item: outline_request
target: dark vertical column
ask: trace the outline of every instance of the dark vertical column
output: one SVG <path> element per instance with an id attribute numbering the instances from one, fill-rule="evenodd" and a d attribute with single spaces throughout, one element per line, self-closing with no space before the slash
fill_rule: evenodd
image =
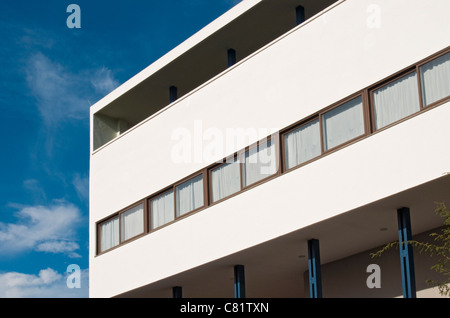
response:
<path id="1" fill-rule="evenodd" d="M 300 6 L 299 6 L 297 7 L 296 8 L 296 24 L 298 25 L 304 22 L 305 20 L 305 11 L 304 7 Z"/>
<path id="2" fill-rule="evenodd" d="M 312 239 L 308 241 L 308 256 L 309 276 L 309 280 L 310 298 L 322 298 L 322 293 L 321 270 L 320 260 L 319 241 L 316 239 Z"/>
<path id="3" fill-rule="evenodd" d="M 230 48 L 227 53 L 228 55 L 228 67 L 229 67 L 233 66 L 236 62 L 236 51 L 234 49 Z"/>
<path id="4" fill-rule="evenodd" d="M 169 89 L 169 97 L 170 103 L 174 102 L 177 98 L 177 87 L 173 86 L 172 85 Z"/>
<path id="5" fill-rule="evenodd" d="M 182 287 L 178 286 L 176 286 L 172 288 L 173 296 L 173 298 L 182 298 Z"/>
<path id="6" fill-rule="evenodd" d="M 411 226 L 410 217 L 410 212 L 409 208 L 404 207 L 397 210 L 398 224 L 399 242 L 401 269 L 402 280 L 403 294 L 404 298 L 416 298 L 416 291 L 415 278 L 414 263 L 412 246 L 408 243 L 412 238 Z"/>
<path id="7" fill-rule="evenodd" d="M 242 265 L 235 265 L 234 268 L 234 284 L 235 298 L 245 298 L 245 283 L 244 266 Z"/>

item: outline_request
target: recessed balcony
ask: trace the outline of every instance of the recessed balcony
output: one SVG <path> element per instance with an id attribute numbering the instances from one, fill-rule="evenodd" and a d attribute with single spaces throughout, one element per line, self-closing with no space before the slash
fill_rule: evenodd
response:
<path id="1" fill-rule="evenodd" d="M 116 90 L 117 97 L 103 106 L 104 100 L 99 102 L 100 109 L 93 114 L 93 151 L 99 148 L 150 116 L 155 114 L 177 99 L 191 92 L 235 64 L 239 62 L 277 38 L 336 2 L 338 0 L 267 0 L 265 1 L 252 1 L 257 4 L 249 6 L 247 0 L 241 3 L 183 43 Z"/>

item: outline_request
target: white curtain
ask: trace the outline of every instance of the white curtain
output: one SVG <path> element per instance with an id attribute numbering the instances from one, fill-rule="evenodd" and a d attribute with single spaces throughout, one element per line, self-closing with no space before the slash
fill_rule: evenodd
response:
<path id="1" fill-rule="evenodd" d="M 364 133 L 364 120 L 362 102 L 362 97 L 358 97 L 324 114 L 323 117 L 324 147 L 326 150 L 332 148 L 361 135 Z"/>
<path id="2" fill-rule="evenodd" d="M 274 143 L 270 141 L 262 143 L 256 147 L 251 148 L 250 150 L 245 153 L 245 157 L 243 165 L 243 182 L 244 186 L 247 186 L 265 178 L 275 173 L 276 171 L 276 156 Z"/>
<path id="3" fill-rule="evenodd" d="M 174 220 L 174 202 L 173 191 L 170 191 L 159 196 L 151 200 L 151 206 L 150 204 L 151 214 L 151 228 L 154 229 L 167 223 Z"/>
<path id="4" fill-rule="evenodd" d="M 204 176 L 200 175 L 187 181 L 176 187 L 176 215 L 180 216 L 197 208 L 202 207 L 204 203 L 203 194 L 204 189 L 203 186 L 203 177 Z"/>
<path id="5" fill-rule="evenodd" d="M 119 218 L 117 217 L 113 219 L 102 224 L 100 229 L 101 233 L 100 248 L 101 252 L 105 251 L 119 244 Z"/>
<path id="6" fill-rule="evenodd" d="M 420 110 L 417 78 L 416 72 L 413 72 L 373 92 L 376 128 L 378 129 L 403 118 Z"/>
<path id="7" fill-rule="evenodd" d="M 284 139 L 285 145 L 286 168 L 289 169 L 320 155 L 321 151 L 320 138 L 320 126 L 318 120 L 314 120 L 285 135 Z"/>
<path id="8" fill-rule="evenodd" d="M 422 84 L 422 90 L 424 105 L 426 106 L 431 104 L 437 101 L 450 95 L 450 53 L 448 53 L 436 59 L 429 62 L 421 67 L 420 68 Z"/>
<path id="9" fill-rule="evenodd" d="M 143 204 L 139 204 L 141 205 L 136 206 L 121 214 L 121 236 L 122 242 L 144 232 Z"/>
<path id="10" fill-rule="evenodd" d="M 237 160 L 233 162 L 226 163 L 215 169 L 211 171 L 212 195 L 212 200 L 216 201 L 223 198 L 228 196 L 240 190 L 240 165 Z"/>

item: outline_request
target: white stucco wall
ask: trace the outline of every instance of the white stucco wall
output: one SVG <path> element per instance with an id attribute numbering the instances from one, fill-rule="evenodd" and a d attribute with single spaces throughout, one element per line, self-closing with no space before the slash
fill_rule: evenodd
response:
<path id="1" fill-rule="evenodd" d="M 200 120 L 204 130 L 212 128 L 225 132 L 226 128 L 268 128 L 279 130 L 448 46 L 450 3 L 446 0 L 434 0 L 432 4 L 417 0 L 348 0 L 285 36 L 219 76 L 192 94 L 178 101 L 174 105 L 153 118 L 131 129 L 106 147 L 91 155 L 90 196 L 90 233 L 91 239 L 90 292 L 93 297 L 109 297 L 152 282 L 259 243 L 441 176 L 443 172 L 450 170 L 448 160 L 450 151 L 444 148 L 450 134 L 446 118 L 450 118 L 450 103 L 440 106 L 273 180 L 98 257 L 95 257 L 95 222 L 183 178 L 213 162 L 200 161 L 187 164 L 174 164 L 171 158 L 175 143 L 171 134 L 179 128 L 194 130 L 194 124 Z M 370 4 L 378 5 L 380 10 L 380 28 L 370 28 L 367 22 L 371 13 L 367 11 Z M 344 200 L 346 193 L 352 191 L 354 200 Z M 425 154 L 429 151 L 437 154 L 431 158 Z M 328 199 L 316 204 L 325 194 Z M 402 159 L 406 154 L 408 161 Z"/>

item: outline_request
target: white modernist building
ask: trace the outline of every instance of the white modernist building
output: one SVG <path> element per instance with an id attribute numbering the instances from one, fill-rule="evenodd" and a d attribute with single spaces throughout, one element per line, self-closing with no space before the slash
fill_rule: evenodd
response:
<path id="1" fill-rule="evenodd" d="M 436 202 L 450 202 L 450 97 L 450 0 L 244 0 L 91 107 L 90 204 L 90 297 L 439 297 L 438 290 L 427 285 L 426 280 L 443 278 L 429 268 L 437 261 L 411 248 L 391 249 L 377 259 L 369 255 L 390 241 L 429 240 L 429 233 L 440 229 L 444 220 L 435 213 Z"/>

